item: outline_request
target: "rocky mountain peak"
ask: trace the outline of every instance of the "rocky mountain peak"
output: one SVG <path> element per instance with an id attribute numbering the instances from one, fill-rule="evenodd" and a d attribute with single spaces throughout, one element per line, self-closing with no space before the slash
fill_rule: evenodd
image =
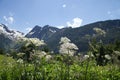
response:
<path id="1" fill-rule="evenodd" d="M 7 37 L 5 38 L 8 38 L 12 40 L 20 38 L 20 37 L 24 37 L 24 34 L 21 32 L 15 30 L 9 29 L 6 25 L 2 24 L 0 24 L 0 35 L 3 35 Z"/>

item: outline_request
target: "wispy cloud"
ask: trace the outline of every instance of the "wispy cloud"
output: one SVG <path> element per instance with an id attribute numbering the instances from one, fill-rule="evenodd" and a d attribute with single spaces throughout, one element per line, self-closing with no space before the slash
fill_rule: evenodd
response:
<path id="1" fill-rule="evenodd" d="M 3 18 L 7 23 L 12 24 L 13 24 L 14 20 L 13 16 L 8 16 L 10 17 L 4 16 L 3 17 Z"/>
<path id="2" fill-rule="evenodd" d="M 69 26 L 73 28 L 80 27 L 82 23 L 83 20 L 77 17 L 72 20 L 73 22 L 72 23 L 68 21 L 67 24 L 67 26 Z"/>
<path id="3" fill-rule="evenodd" d="M 62 6 L 63 8 L 67 8 L 65 7 L 68 5 L 64 4 Z"/>

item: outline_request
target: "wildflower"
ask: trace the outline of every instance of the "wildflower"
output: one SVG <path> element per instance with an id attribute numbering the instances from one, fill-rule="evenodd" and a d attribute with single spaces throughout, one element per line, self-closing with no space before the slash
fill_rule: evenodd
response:
<path id="1" fill-rule="evenodd" d="M 116 55 L 120 55 L 120 52 L 118 51 L 114 51 L 114 52 Z"/>
<path id="2" fill-rule="evenodd" d="M 71 42 L 71 40 L 66 37 L 61 37 L 60 44 L 65 43 Z"/>
<path id="3" fill-rule="evenodd" d="M 62 37 L 60 43 L 61 43 L 59 52 L 62 54 L 68 54 L 69 56 L 73 56 L 76 51 L 77 49 L 78 51 L 78 47 L 74 44 L 69 42 L 71 41 L 66 37 Z M 64 40 L 65 40 L 65 41 L 64 42 Z"/>
<path id="4" fill-rule="evenodd" d="M 97 34 L 98 35 L 104 35 L 105 37 L 106 32 L 103 30 L 99 28 L 93 28 L 93 29 Z"/>
<path id="5" fill-rule="evenodd" d="M 47 56 L 47 53 L 43 51 L 40 53 L 45 56 L 46 54 Z"/>
<path id="6" fill-rule="evenodd" d="M 45 59 L 46 57 L 46 61 L 48 61 L 53 57 L 50 55 L 46 55 Z"/>
<path id="7" fill-rule="evenodd" d="M 22 64 L 23 63 L 23 59 L 18 59 L 17 62 L 18 63 Z"/>
<path id="8" fill-rule="evenodd" d="M 94 57 L 93 53 L 89 51 L 88 53 L 89 57 Z"/>
<path id="9" fill-rule="evenodd" d="M 22 57 L 26 54 L 24 53 L 18 53 L 17 55 L 18 57 Z"/>
<path id="10" fill-rule="evenodd" d="M 45 44 L 43 40 L 39 40 L 38 38 L 22 38 L 21 41 L 26 42 L 26 46 L 32 43 L 33 44 L 36 46 L 40 46 Z"/>
<path id="11" fill-rule="evenodd" d="M 88 55 L 84 55 L 84 59 L 87 59 L 91 56 Z"/>
<path id="12" fill-rule="evenodd" d="M 47 53 L 43 51 L 42 52 L 38 52 L 36 55 L 40 58 L 41 58 L 47 55 Z"/>
<path id="13" fill-rule="evenodd" d="M 111 59 L 110 55 L 105 55 L 105 58 L 109 60 Z"/>
<path id="14" fill-rule="evenodd" d="M 42 40 L 40 41 L 39 39 L 35 38 L 28 38 L 34 45 L 39 46 L 44 45 L 44 41 Z"/>
<path id="15" fill-rule="evenodd" d="M 38 51 L 34 54 L 32 54 L 35 59 L 40 59 L 46 56 L 48 54 L 46 52 L 42 51 Z"/>

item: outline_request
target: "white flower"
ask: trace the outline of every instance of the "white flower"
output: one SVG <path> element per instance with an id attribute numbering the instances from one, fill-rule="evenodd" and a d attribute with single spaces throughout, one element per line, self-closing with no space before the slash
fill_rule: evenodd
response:
<path id="1" fill-rule="evenodd" d="M 61 37 L 60 44 L 70 42 L 72 41 L 66 37 Z"/>
<path id="2" fill-rule="evenodd" d="M 50 61 L 48 60 L 52 59 L 52 56 L 50 55 L 46 55 L 45 59 L 46 57 L 46 61 Z"/>
<path id="3" fill-rule="evenodd" d="M 98 35 L 105 35 L 107 33 L 105 31 L 99 28 L 93 28 L 93 29 L 97 34 Z"/>
<path id="4" fill-rule="evenodd" d="M 41 58 L 47 55 L 47 53 L 43 51 L 39 53 L 39 57 Z"/>
<path id="5" fill-rule="evenodd" d="M 19 57 L 23 57 L 24 54 L 25 56 L 25 53 L 18 53 L 17 56 Z"/>
<path id="6" fill-rule="evenodd" d="M 88 55 L 84 55 L 84 59 L 87 59 L 91 56 Z"/>
<path id="7" fill-rule="evenodd" d="M 40 53 L 45 56 L 46 54 L 47 56 L 47 53 L 43 51 Z"/>
<path id="8" fill-rule="evenodd" d="M 120 55 L 120 52 L 118 51 L 114 51 L 114 52 L 116 55 Z"/>
<path id="9" fill-rule="evenodd" d="M 45 44 L 43 40 L 39 40 L 38 38 L 21 38 L 20 42 L 21 41 L 26 42 L 26 46 L 27 46 L 32 43 L 33 44 L 36 46 L 40 46 Z"/>
<path id="10" fill-rule="evenodd" d="M 17 62 L 22 64 L 23 63 L 23 59 L 18 59 Z"/>
<path id="11" fill-rule="evenodd" d="M 47 53 L 43 51 L 41 52 L 42 51 L 37 51 L 36 54 L 34 54 L 35 57 L 40 58 L 44 57 L 48 54 Z"/>
<path id="12" fill-rule="evenodd" d="M 105 58 L 109 60 L 111 59 L 111 56 L 109 55 L 105 55 Z"/>
<path id="13" fill-rule="evenodd" d="M 66 37 L 64 37 L 66 38 L 62 37 L 60 43 L 62 42 L 62 45 L 61 43 L 59 53 L 64 54 L 68 54 L 69 56 L 73 56 L 76 51 L 77 49 L 78 51 L 78 47 L 74 44 L 69 42 L 71 41 Z M 63 41 L 64 40 L 66 41 Z"/>
<path id="14" fill-rule="evenodd" d="M 93 53 L 90 51 L 88 53 L 89 57 L 94 57 Z"/>
<path id="15" fill-rule="evenodd" d="M 39 46 L 44 45 L 44 41 L 42 39 L 41 41 L 37 38 L 29 38 L 30 41 L 37 46 Z"/>

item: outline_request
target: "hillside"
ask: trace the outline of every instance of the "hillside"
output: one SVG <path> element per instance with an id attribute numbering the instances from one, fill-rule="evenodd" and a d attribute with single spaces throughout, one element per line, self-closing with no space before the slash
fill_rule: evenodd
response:
<path id="1" fill-rule="evenodd" d="M 21 32 L 9 29 L 6 25 L 2 24 L 0 24 L 0 49 L 7 51 L 11 48 L 13 48 L 15 44 L 16 40 L 17 40 L 21 37 L 23 37 L 23 33 L 21 33 Z"/>
<path id="2" fill-rule="evenodd" d="M 47 44 L 50 49 L 54 51 L 57 51 L 58 49 L 60 38 L 65 36 L 67 37 L 74 43 L 78 46 L 80 52 L 84 52 L 88 50 L 88 38 L 87 40 L 86 35 L 89 35 L 91 39 L 91 37 L 95 34 L 95 31 L 92 29 L 96 27 L 99 28 L 100 28 L 106 32 L 106 36 L 105 37 L 99 36 L 101 37 L 97 37 L 98 42 L 101 38 L 103 41 L 103 42 L 107 44 L 108 43 L 110 43 L 116 40 L 117 39 L 119 39 L 120 41 L 120 20 L 108 20 L 106 21 L 101 21 L 85 25 L 77 28 L 73 28 L 69 27 L 69 28 L 58 29 L 54 27 L 52 27 L 48 25 L 43 27 L 36 26 L 25 36 L 28 37 L 36 37 L 40 39 L 43 39 Z"/>

